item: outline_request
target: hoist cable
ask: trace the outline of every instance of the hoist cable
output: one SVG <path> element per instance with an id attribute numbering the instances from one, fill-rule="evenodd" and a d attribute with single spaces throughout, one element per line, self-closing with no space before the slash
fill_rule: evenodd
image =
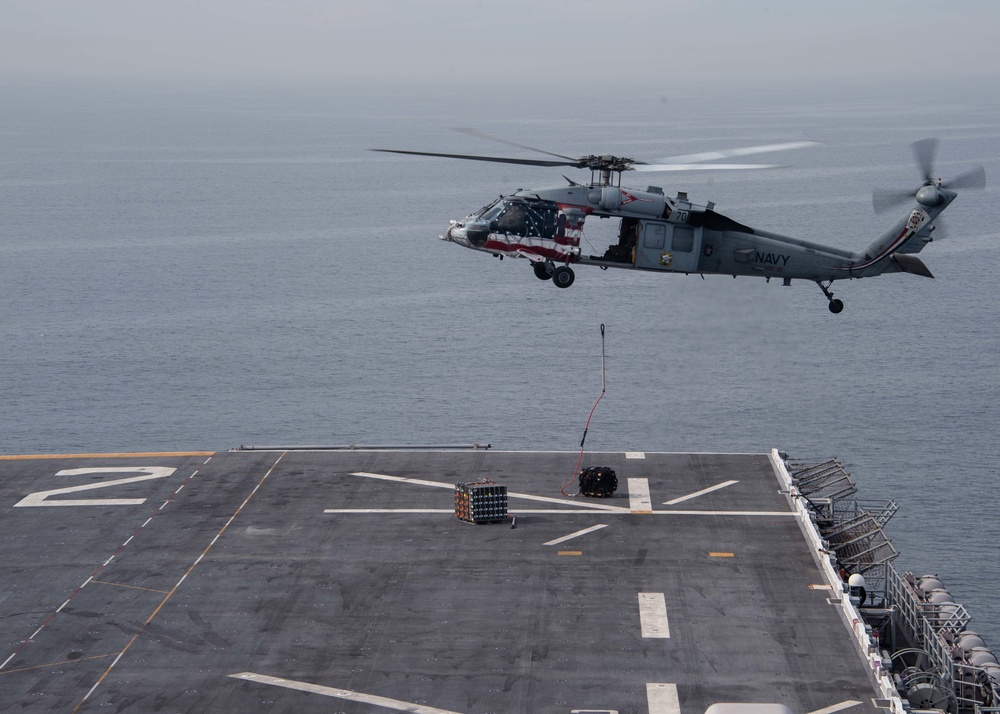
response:
<path id="1" fill-rule="evenodd" d="M 560 492 L 565 496 L 570 496 L 566 493 L 565 489 L 574 483 L 578 476 L 580 465 L 582 461 L 584 450 L 584 444 L 588 433 L 591 420 L 595 410 L 606 392 L 605 346 L 605 326 L 602 322 L 600 326 L 601 338 L 601 349 L 602 365 L 601 369 L 602 385 L 601 392 L 589 413 L 585 426 L 580 444 L 580 452 L 578 460 L 571 479 L 561 487 Z"/>

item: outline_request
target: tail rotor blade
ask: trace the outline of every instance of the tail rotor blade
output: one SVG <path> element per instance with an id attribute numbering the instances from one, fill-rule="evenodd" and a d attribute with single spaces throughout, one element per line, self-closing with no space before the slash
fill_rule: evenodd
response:
<path id="1" fill-rule="evenodd" d="M 911 190 L 887 189 L 873 189 L 873 206 L 875 214 L 881 214 L 887 211 L 898 207 L 913 199 L 915 193 Z"/>
<path id="2" fill-rule="evenodd" d="M 962 189 L 983 190 L 986 186 L 986 178 L 984 166 L 980 166 L 957 176 L 953 179 L 945 183 L 944 187 L 951 189 Z"/>
<path id="3" fill-rule="evenodd" d="M 922 177 L 926 181 L 933 181 L 933 166 L 937 151 L 938 141 L 935 137 L 922 140 L 913 143 L 912 146 L 916 160 L 920 168 Z"/>

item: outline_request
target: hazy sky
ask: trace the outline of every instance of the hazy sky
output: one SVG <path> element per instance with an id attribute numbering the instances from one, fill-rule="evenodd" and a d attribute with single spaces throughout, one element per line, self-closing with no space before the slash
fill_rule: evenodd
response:
<path id="1" fill-rule="evenodd" d="M 176 76 L 353 79 L 491 80 L 522 77 L 540 82 L 603 83 L 652 77 L 659 83 L 673 74 L 700 81 L 721 78 L 844 77 L 920 75 L 936 78 L 955 73 L 965 76 L 996 76 L 1000 71 L 1000 3 L 996 0 L 705 0 L 701 2 L 673 0 L 489 0 L 177 0 L 154 2 L 139 0 L 0 0 L 0 75 Z"/>

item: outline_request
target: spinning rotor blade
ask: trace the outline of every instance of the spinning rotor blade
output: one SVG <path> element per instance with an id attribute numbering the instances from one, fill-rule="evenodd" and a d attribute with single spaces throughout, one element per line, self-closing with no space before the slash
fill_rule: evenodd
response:
<path id="1" fill-rule="evenodd" d="M 917 163 L 921 171 L 921 175 L 924 181 L 933 181 L 933 166 L 937 151 L 938 141 L 935 137 L 922 140 L 913 143 L 912 146 Z"/>
<path id="2" fill-rule="evenodd" d="M 877 215 L 914 199 L 923 187 L 934 186 L 952 190 L 966 189 L 977 190 L 985 190 L 986 183 L 985 168 L 980 166 L 961 174 L 947 182 L 934 178 L 934 162 L 937 154 L 938 142 L 937 138 L 929 138 L 912 143 L 913 152 L 923 179 L 922 185 L 915 190 L 873 189 L 873 207 Z"/>
<path id="3" fill-rule="evenodd" d="M 667 172 L 684 171 L 707 170 L 727 170 L 779 168 L 779 165 L 761 164 L 712 164 L 690 163 L 675 163 L 647 164 L 638 162 L 630 169 L 639 172 Z"/>
<path id="4" fill-rule="evenodd" d="M 474 129 L 455 128 L 462 133 L 553 157 L 560 160 L 521 159 L 491 156 L 385 149 L 371 149 L 379 152 L 438 157 L 533 166 L 552 167 L 567 166 L 594 171 L 615 172 L 634 170 L 644 172 L 668 172 L 698 170 L 736 170 L 778 168 L 772 164 L 708 164 L 704 162 L 730 157 L 809 147 L 821 142 L 805 141 L 747 147 L 671 157 L 651 162 L 640 161 L 630 158 L 607 155 L 593 155 L 581 157 L 572 157 L 544 150 L 487 134 Z"/>
<path id="5" fill-rule="evenodd" d="M 578 159 L 529 146 L 498 137 L 493 136 L 471 128 L 454 128 L 455 131 L 466 135 L 485 139 L 499 143 L 516 147 L 567 160 L 576 163 Z"/>
<path id="6" fill-rule="evenodd" d="M 444 153 L 401 150 L 379 149 L 370 149 L 374 151 L 388 153 L 439 157 L 479 161 L 526 165 L 553 167 L 564 166 L 580 167 L 580 160 L 562 161 L 552 161 L 528 159 L 516 159 L 512 158 Z"/>
<path id="7" fill-rule="evenodd" d="M 944 188 L 955 189 L 962 189 L 983 190 L 986 186 L 986 178 L 984 166 L 980 166 L 957 176 L 953 179 L 942 184 Z"/>
<path id="8" fill-rule="evenodd" d="M 720 159 L 741 156 L 811 147 L 823 143 L 816 141 L 801 141 L 776 144 L 746 147 L 676 156 L 658 159 L 650 164 L 691 164 Z M 769 168 L 772 166 L 749 166 L 753 168 Z M 742 168 L 744 165 L 731 165 L 729 166 Z"/>
<path id="9" fill-rule="evenodd" d="M 874 211 L 877 215 L 898 207 L 914 199 L 915 191 L 911 190 L 889 189 L 873 189 L 872 198 Z"/>

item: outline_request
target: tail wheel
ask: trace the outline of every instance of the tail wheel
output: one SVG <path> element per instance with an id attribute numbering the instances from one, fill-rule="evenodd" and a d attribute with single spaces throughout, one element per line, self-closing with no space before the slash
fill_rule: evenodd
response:
<path id="1" fill-rule="evenodd" d="M 575 279 L 575 275 L 572 269 L 567 266 L 560 266 L 555 268 L 551 277 L 553 283 L 560 288 L 567 288 L 571 286 Z"/>
<path id="2" fill-rule="evenodd" d="M 837 314 L 843 311 L 844 307 L 844 303 L 839 299 L 834 298 L 830 300 L 829 305 L 829 309 L 832 313 Z"/>

